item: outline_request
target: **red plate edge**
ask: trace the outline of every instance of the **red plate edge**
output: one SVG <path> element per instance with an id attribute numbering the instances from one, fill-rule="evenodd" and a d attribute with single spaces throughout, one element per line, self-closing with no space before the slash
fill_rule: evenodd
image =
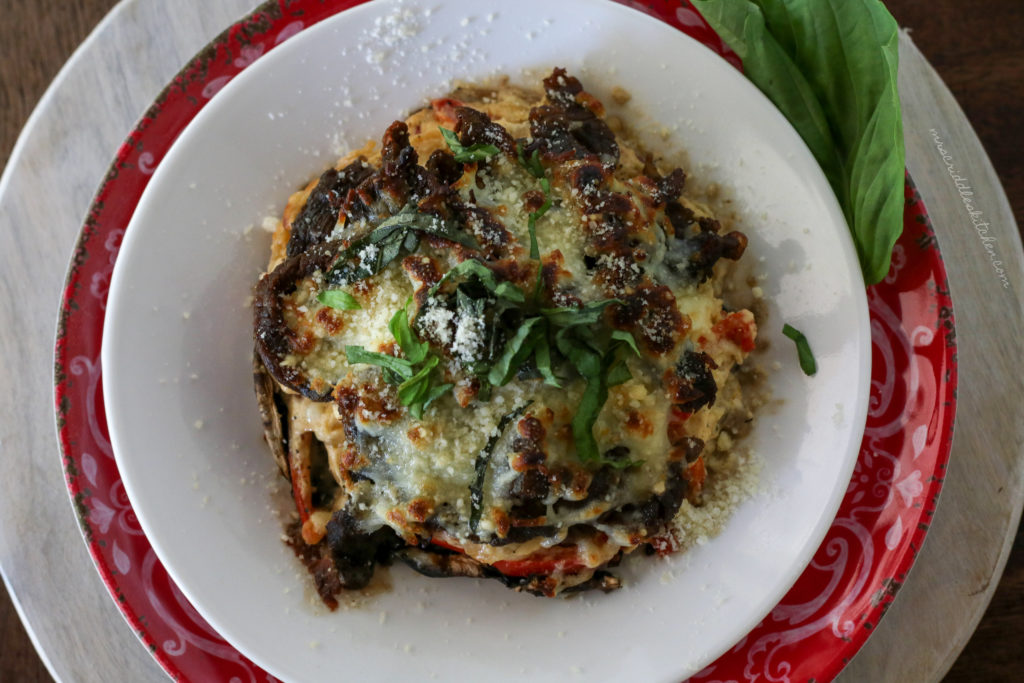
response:
<path id="1" fill-rule="evenodd" d="M 872 386 L 867 428 L 853 478 L 831 529 L 804 573 L 775 609 L 753 631 L 692 680 L 696 682 L 831 680 L 859 649 L 895 597 L 918 553 L 936 504 L 950 452 L 957 379 L 954 316 L 938 244 L 919 194 L 908 176 L 903 235 L 897 243 L 889 276 L 868 290 L 873 346 Z M 366 0 L 270 0 L 218 36 L 181 71 L 155 101 L 120 148 L 92 204 L 74 252 L 62 297 L 55 354 L 55 400 L 60 443 L 69 493 L 97 570 L 127 621 L 166 672 L 176 680 L 275 680 L 220 639 L 177 590 L 144 537 L 121 485 L 109 443 L 103 407 L 99 355 L 107 290 L 123 231 L 152 172 L 181 131 L 223 85 L 267 51 L 307 27 Z M 667 0 L 648 2 L 614 0 L 657 17 L 702 42 L 739 68 L 739 61 L 689 5 Z"/>

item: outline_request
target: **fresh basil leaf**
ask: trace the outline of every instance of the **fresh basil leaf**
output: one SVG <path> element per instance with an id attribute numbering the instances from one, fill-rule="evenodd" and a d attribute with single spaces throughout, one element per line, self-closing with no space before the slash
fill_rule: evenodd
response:
<path id="1" fill-rule="evenodd" d="M 635 355 L 639 357 L 641 354 L 634 337 L 630 332 L 623 330 L 613 330 L 611 334 L 611 339 L 624 343 L 633 351 Z"/>
<path id="2" fill-rule="evenodd" d="M 799 133 L 822 168 L 840 202 L 852 233 L 867 285 L 879 282 L 888 271 L 893 246 L 903 229 L 905 151 L 897 83 L 898 51 L 898 24 L 878 0 L 693 0 L 693 4 L 742 61 L 745 75 L 771 99 Z"/>
<path id="3" fill-rule="evenodd" d="M 622 303 L 619 299 L 612 298 L 589 303 L 579 308 L 562 307 L 558 308 L 543 308 L 541 312 L 551 325 L 564 328 L 585 325 L 593 325 L 600 321 L 605 308 L 612 303 Z"/>
<path id="4" fill-rule="evenodd" d="M 430 391 L 430 377 L 434 368 L 438 365 L 440 359 L 436 356 L 431 356 L 415 374 L 400 385 L 398 389 L 398 397 L 401 404 L 405 406 L 414 406 L 421 403 Z M 416 417 L 423 416 L 421 412 Z"/>
<path id="5" fill-rule="evenodd" d="M 530 158 L 526 159 L 522 143 L 517 143 L 517 157 L 520 165 L 536 178 L 540 180 L 541 189 L 545 197 L 545 202 L 535 211 L 528 216 L 528 228 L 530 239 L 530 258 L 537 261 L 540 257 L 539 246 L 536 233 L 536 222 L 550 209 L 552 202 L 550 195 L 550 181 L 546 178 L 544 169 L 540 162 L 538 149 L 534 149 Z M 538 290 L 539 288 L 539 275 L 538 277 Z"/>
<path id="6" fill-rule="evenodd" d="M 420 340 L 410 326 L 406 307 L 404 306 L 395 312 L 389 323 L 389 329 L 408 360 L 414 364 L 418 364 L 426 358 L 429 351 L 429 344 Z"/>
<path id="7" fill-rule="evenodd" d="M 414 230 L 424 233 L 440 235 L 458 231 L 458 227 L 453 221 L 428 213 L 419 211 L 414 204 L 408 204 L 400 212 L 382 221 L 373 232 L 375 232 L 388 228 L 399 228 L 407 230 Z"/>
<path id="8" fill-rule="evenodd" d="M 384 379 L 386 383 L 396 386 L 401 384 L 406 379 L 387 367 L 383 367 L 382 370 Z"/>
<path id="9" fill-rule="evenodd" d="M 785 336 L 794 341 L 797 351 L 799 363 L 802 370 L 807 376 L 813 376 L 817 370 L 817 364 L 807 339 L 804 334 L 787 323 L 783 327 L 782 331 Z"/>
<path id="10" fill-rule="evenodd" d="M 424 409 L 428 408 L 433 402 L 453 389 L 455 385 L 452 383 L 444 383 L 446 384 L 436 385 L 429 389 L 422 403 Z"/>
<path id="11" fill-rule="evenodd" d="M 528 218 L 528 230 L 530 238 L 530 259 L 537 260 L 540 258 L 539 245 L 536 232 L 536 221 L 545 214 L 551 205 L 551 199 L 547 198 L 544 203 L 538 210 L 531 213 Z"/>
<path id="12" fill-rule="evenodd" d="M 456 134 L 452 131 L 443 127 L 439 127 L 442 136 L 453 154 L 456 161 L 462 163 L 467 163 L 484 161 L 500 153 L 499 148 L 492 144 L 477 143 L 467 147 L 461 144 Z"/>
<path id="13" fill-rule="evenodd" d="M 341 252 L 325 278 L 333 285 L 343 285 L 369 277 L 379 272 L 404 253 L 410 253 L 416 250 L 421 234 L 436 235 L 471 249 L 478 249 L 479 245 L 474 237 L 461 228 L 455 221 L 418 211 L 414 205 L 408 205 L 398 213 L 383 221 L 369 233 L 357 239 Z"/>
<path id="14" fill-rule="evenodd" d="M 378 229 L 396 226 L 426 234 L 439 236 L 471 249 L 479 249 L 479 245 L 475 238 L 463 229 L 456 221 L 420 211 L 413 205 L 408 205 L 398 214 L 382 222 Z"/>
<path id="15" fill-rule="evenodd" d="M 620 385 L 630 380 L 633 376 L 623 358 L 616 358 L 607 371 L 605 380 L 608 388 Z"/>
<path id="16" fill-rule="evenodd" d="M 581 461 L 588 462 L 600 460 L 600 454 L 596 440 L 593 433 L 593 427 L 602 408 L 607 399 L 607 387 L 599 376 L 592 379 L 588 379 L 587 384 L 571 424 L 577 455 Z"/>
<path id="17" fill-rule="evenodd" d="M 535 346 L 534 355 L 537 369 L 548 385 L 561 388 L 561 384 L 553 372 L 551 364 L 551 356 L 549 343 L 546 334 L 539 335 Z"/>
<path id="18" fill-rule="evenodd" d="M 325 277 L 328 282 L 335 285 L 344 285 L 364 279 L 381 271 L 404 251 L 414 251 L 418 244 L 418 235 L 399 225 L 387 225 L 376 229 L 354 242 L 341 253 Z"/>
<path id="19" fill-rule="evenodd" d="M 508 426 L 512 421 L 520 417 L 533 402 L 532 400 L 501 417 L 496 428 L 492 433 L 476 458 L 474 466 L 474 482 L 469 486 L 471 503 L 470 522 L 470 529 L 475 533 L 481 515 L 483 499 L 483 487 L 485 482 L 487 470 L 494 450 Z"/>
<path id="20" fill-rule="evenodd" d="M 339 310 L 354 310 L 361 309 L 360 303 L 349 293 L 343 290 L 327 290 L 319 293 L 316 298 L 322 304 L 331 308 Z"/>
<path id="21" fill-rule="evenodd" d="M 537 260 L 540 258 L 539 247 L 536 232 L 536 222 L 550 209 L 552 202 L 550 195 L 550 183 L 547 178 L 541 178 L 541 186 L 545 196 L 545 201 L 538 209 L 530 214 L 528 218 L 528 229 L 530 237 L 531 250 L 530 255 L 531 259 Z"/>
<path id="22" fill-rule="evenodd" d="M 511 282 L 504 281 L 499 283 L 492 291 L 498 298 L 517 303 L 521 303 L 525 302 L 525 296 L 520 288 Z"/>
<path id="23" fill-rule="evenodd" d="M 602 373 L 602 354 L 585 340 L 573 335 L 571 329 L 561 329 L 555 335 L 556 345 L 558 349 L 574 367 L 580 375 L 589 381 L 600 377 Z"/>
<path id="24" fill-rule="evenodd" d="M 539 160 L 539 150 L 535 148 L 529 158 L 525 157 L 523 146 L 520 142 L 517 146 L 517 157 L 520 165 L 536 178 L 540 179 L 545 177 L 545 171 Z"/>
<path id="25" fill-rule="evenodd" d="M 494 386 L 502 386 L 508 383 L 518 370 L 520 365 L 529 357 L 534 348 L 539 334 L 546 334 L 544 327 L 538 324 L 543 320 L 537 316 L 524 321 L 506 344 L 501 356 L 496 360 L 488 375 L 488 381 Z"/>
<path id="26" fill-rule="evenodd" d="M 368 364 L 378 366 L 385 369 L 406 380 L 414 376 L 413 365 L 410 361 L 383 353 L 368 351 L 360 346 L 346 346 L 345 351 L 347 359 L 350 364 Z"/>

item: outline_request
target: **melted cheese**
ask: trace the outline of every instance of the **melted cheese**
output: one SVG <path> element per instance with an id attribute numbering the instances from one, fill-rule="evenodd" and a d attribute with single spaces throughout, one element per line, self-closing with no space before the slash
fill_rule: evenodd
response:
<path id="1" fill-rule="evenodd" d="M 597 523 L 601 514 L 630 504 L 637 505 L 666 490 L 671 450 L 667 428 L 673 404 L 660 382 L 665 371 L 675 365 L 688 347 L 707 352 L 717 365 L 713 378 L 723 388 L 745 354 L 728 340 L 719 340 L 713 329 L 724 313 L 711 281 L 698 286 L 666 277 L 679 310 L 690 322 L 684 338 L 668 353 L 628 359 L 633 379 L 611 389 L 593 430 L 601 451 L 623 446 L 639 465 L 617 473 L 615 486 L 585 505 L 559 507 L 557 500 L 578 500 L 594 469 L 578 459 L 571 434 L 571 423 L 585 385 L 579 377 L 556 389 L 537 380 L 515 380 L 503 387 L 495 387 L 490 399 L 462 407 L 451 392 L 439 398 L 419 420 L 403 408 L 381 412 L 357 411 L 355 443 L 342 427 L 337 405 L 289 396 L 290 421 L 295 432 L 311 431 L 326 447 L 332 472 L 338 481 L 351 481 L 347 473 L 358 473 L 356 482 L 341 489 L 332 507 L 355 506 L 369 529 L 386 523 L 408 539 L 441 534 L 484 563 L 521 558 L 562 541 L 574 524 L 595 524 L 612 538 L 609 546 L 581 540 L 587 566 L 598 567 L 622 548 L 635 547 L 637 529 Z M 344 348 L 354 344 L 376 352 L 395 348 L 388 323 L 418 287 L 400 266 L 400 258 L 364 282 L 347 288 L 362 308 L 343 312 L 324 307 L 315 297 L 325 287 L 320 276 L 309 277 L 287 300 L 286 323 L 316 341 L 307 355 L 288 359 L 311 377 L 369 394 L 388 405 L 398 405 L 394 387 L 386 384 L 378 367 L 348 364 Z M 536 417 L 544 426 L 545 471 L 569 473 L 559 481 L 553 474 L 543 523 L 554 530 L 529 541 L 494 545 L 516 503 L 508 491 L 519 475 L 512 446 L 519 420 Z M 544 262 L 560 259 L 568 288 L 585 303 L 610 296 L 587 270 L 582 198 L 567 186 L 564 172 L 552 178 L 552 208 L 537 221 L 537 237 Z M 470 166 L 457 188 L 463 201 L 485 209 L 508 230 L 524 260 L 529 255 L 529 212 L 523 200 L 528 193 L 542 191 L 541 183 L 511 158 L 500 156 L 476 176 Z M 461 367 L 479 344 L 482 321 L 453 319 L 451 311 L 427 306 L 418 312 L 424 323 L 453 344 L 454 360 L 445 370 L 454 382 L 468 380 Z M 530 402 L 528 410 L 501 434 L 484 477 L 481 520 L 477 529 L 470 528 L 471 488 L 477 476 L 477 461 L 502 417 Z M 721 416 L 742 404 L 739 391 L 721 391 L 715 405 L 700 409 L 686 422 L 687 433 L 709 443 L 716 439 Z M 633 231 L 655 266 L 664 248 L 663 216 L 636 208 Z M 437 130 L 437 113 L 428 107 L 409 119 L 412 141 L 423 159 L 444 144 Z M 513 91 L 481 108 L 519 135 L 525 135 L 527 104 Z M 639 264 L 602 253 L 597 266 L 640 274 Z M 286 232 L 315 182 L 291 198 L 280 231 Z M 454 253 L 421 245 L 421 252 L 434 258 L 445 270 L 456 264 Z M 641 185 L 618 177 L 611 181 L 611 189 L 632 196 Z M 272 265 L 282 257 L 284 239 L 276 234 Z M 321 532 L 326 520 L 322 514 L 313 520 Z M 707 215 L 703 207 L 687 204 L 698 215 Z M 636 162 L 638 156 L 629 149 L 626 157 Z"/>

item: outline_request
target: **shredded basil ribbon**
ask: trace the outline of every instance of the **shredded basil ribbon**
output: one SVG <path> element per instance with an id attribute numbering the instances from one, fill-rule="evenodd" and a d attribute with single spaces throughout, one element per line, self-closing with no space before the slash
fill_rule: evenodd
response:
<path id="1" fill-rule="evenodd" d="M 806 336 L 801 332 L 787 323 L 783 327 L 783 334 L 790 339 L 794 341 L 798 356 L 799 363 L 802 370 L 807 376 L 813 376 L 817 370 L 817 364 Z"/>

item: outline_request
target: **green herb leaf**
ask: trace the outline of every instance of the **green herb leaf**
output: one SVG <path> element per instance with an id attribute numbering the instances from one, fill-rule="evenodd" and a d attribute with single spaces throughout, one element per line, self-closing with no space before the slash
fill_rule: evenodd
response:
<path id="1" fill-rule="evenodd" d="M 578 308 L 563 307 L 559 308 L 549 308 L 541 309 L 541 313 L 553 326 L 566 328 L 583 325 L 592 325 L 597 323 L 601 320 L 604 309 L 612 303 L 622 303 L 619 299 L 613 298 L 592 302 Z"/>
<path id="2" fill-rule="evenodd" d="M 475 474 L 473 483 L 469 486 L 471 503 L 470 520 L 470 528 L 474 533 L 477 528 L 482 511 L 483 495 L 483 487 L 485 482 L 487 470 L 494 450 L 509 424 L 522 415 L 533 402 L 529 402 L 502 416 L 495 430 L 488 439 L 484 447 L 477 456 L 474 466 Z"/>
<path id="3" fill-rule="evenodd" d="M 339 310 L 354 310 L 361 309 L 360 303 L 349 293 L 343 290 L 327 290 L 319 293 L 316 298 L 322 304 L 331 308 Z"/>
<path id="4" fill-rule="evenodd" d="M 479 245 L 473 236 L 465 231 L 454 221 L 418 211 L 415 205 L 408 205 L 397 214 L 383 221 L 369 233 L 356 240 L 341 252 L 326 276 L 327 281 L 336 285 L 342 285 L 364 279 L 378 273 L 403 253 L 411 253 L 418 247 L 420 235 L 425 234 L 438 236 L 472 249 L 478 249 Z"/>
<path id="5" fill-rule="evenodd" d="M 549 343 L 546 333 L 538 336 L 534 351 L 534 355 L 537 369 L 548 385 L 561 388 L 561 384 L 552 369 L 551 362 L 551 356 Z"/>
<path id="6" fill-rule="evenodd" d="M 609 388 L 620 385 L 630 380 L 633 376 L 623 358 L 616 358 L 615 362 L 610 366 L 605 379 L 606 383 Z"/>
<path id="7" fill-rule="evenodd" d="M 409 322 L 408 315 L 405 305 L 392 316 L 389 325 L 389 329 L 408 360 L 414 364 L 418 364 L 426 358 L 429 351 L 429 344 L 420 340 L 411 328 Z"/>
<path id="8" fill-rule="evenodd" d="M 605 455 L 601 455 L 600 461 L 602 464 L 610 466 L 615 469 L 625 469 L 643 464 L 644 460 L 632 460 L 619 457 L 614 458 L 610 458 Z"/>
<path id="9" fill-rule="evenodd" d="M 633 351 L 635 355 L 639 357 L 641 354 L 634 337 L 630 332 L 622 330 L 614 330 L 611 334 L 611 339 L 624 343 Z"/>
<path id="10" fill-rule="evenodd" d="M 556 345 L 559 350 L 569 361 L 581 376 L 589 381 L 600 377 L 602 370 L 602 354 L 586 341 L 572 334 L 570 329 L 563 329 L 556 333 Z"/>
<path id="11" fill-rule="evenodd" d="M 520 165 L 536 178 L 540 179 L 545 177 L 545 171 L 539 160 L 539 150 L 535 148 L 529 158 L 525 157 L 524 149 L 521 143 L 517 143 L 517 157 Z M 549 191 L 546 188 L 545 192 Z"/>
<path id="12" fill-rule="evenodd" d="M 528 228 L 530 239 L 530 258 L 536 260 L 540 259 L 539 245 L 536 233 L 536 223 L 550 208 L 552 204 L 550 197 L 547 197 L 545 201 L 538 210 L 531 213 L 528 218 Z"/>
<path id="13" fill-rule="evenodd" d="M 415 205 L 410 204 L 405 207 L 397 214 L 383 221 L 374 232 L 386 228 L 397 227 L 417 231 L 421 233 L 439 236 L 472 249 L 479 249 L 479 245 L 473 236 L 463 230 L 457 222 L 431 214 L 419 211 Z"/>
<path id="14" fill-rule="evenodd" d="M 795 342 L 800 366 L 803 372 L 810 377 L 816 374 L 817 368 L 816 362 L 807 339 L 804 334 L 787 323 L 783 327 L 783 334 Z"/>
<path id="15" fill-rule="evenodd" d="M 457 162 L 466 163 L 484 161 L 500 153 L 499 148 L 492 144 L 477 143 L 467 147 L 461 144 L 456 134 L 451 130 L 441 127 L 439 129 L 445 141 L 452 152 Z"/>
<path id="16" fill-rule="evenodd" d="M 471 259 L 467 259 L 449 270 L 428 292 L 428 296 L 433 296 L 445 282 L 463 276 L 473 276 L 489 291 L 499 298 L 518 303 L 525 302 L 525 295 L 517 286 L 509 282 L 497 282 L 494 272 L 478 261 Z"/>
<path id="17" fill-rule="evenodd" d="M 404 380 L 410 379 L 414 376 L 413 363 L 405 359 L 396 357 L 383 353 L 368 351 L 361 346 L 346 346 L 345 351 L 347 359 L 350 364 L 368 364 L 378 366 L 393 373 Z"/>
<path id="18" fill-rule="evenodd" d="M 429 393 L 431 389 L 430 377 L 434 369 L 439 363 L 439 357 L 431 355 L 421 368 L 411 377 L 398 387 L 398 397 L 401 404 L 410 408 L 413 415 L 418 418 L 422 417 L 422 404 Z"/>
<path id="19" fill-rule="evenodd" d="M 745 75 L 773 101 L 806 142 L 835 191 L 851 229 L 867 285 L 879 282 L 888 271 L 893 245 L 903 230 L 905 151 L 897 85 L 898 25 L 879 0 L 693 0 L 693 4 L 742 61 Z"/>
<path id="20" fill-rule="evenodd" d="M 488 381 L 495 386 L 502 386 L 508 383 L 518 370 L 520 365 L 528 359 L 533 350 L 539 334 L 546 334 L 544 327 L 540 325 L 542 318 L 534 317 L 524 321 L 506 344 L 501 356 L 496 360 L 488 375 Z"/>
<path id="21" fill-rule="evenodd" d="M 577 455 L 582 462 L 601 461 L 601 455 L 593 431 L 593 427 L 602 408 L 607 399 L 607 386 L 600 376 L 589 378 L 581 400 L 571 424 Z"/>
<path id="22" fill-rule="evenodd" d="M 436 385 L 429 389 L 422 403 L 424 410 L 430 406 L 433 402 L 447 393 L 456 386 L 452 383 L 443 383 L 445 384 Z"/>

